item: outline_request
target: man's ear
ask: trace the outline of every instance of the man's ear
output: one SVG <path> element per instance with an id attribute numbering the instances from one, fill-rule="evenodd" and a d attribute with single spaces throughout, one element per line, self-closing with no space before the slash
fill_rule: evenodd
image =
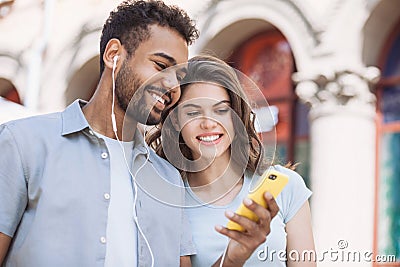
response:
<path id="1" fill-rule="evenodd" d="M 116 56 L 120 59 L 122 54 L 124 53 L 123 50 L 124 50 L 122 45 L 119 39 L 113 38 L 109 40 L 107 44 L 103 55 L 103 59 L 105 66 L 106 67 L 112 69 L 113 67 L 114 61 Z"/>

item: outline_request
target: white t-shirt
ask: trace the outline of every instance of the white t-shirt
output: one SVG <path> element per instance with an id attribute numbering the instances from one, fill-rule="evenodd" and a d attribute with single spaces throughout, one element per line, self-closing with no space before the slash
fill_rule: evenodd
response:
<path id="1" fill-rule="evenodd" d="M 134 220 L 134 206 L 133 208 L 134 197 L 131 177 L 126 164 L 122 148 L 118 141 L 96 133 L 100 137 L 105 141 L 109 153 L 110 161 L 111 190 L 109 199 L 108 218 L 106 233 L 106 248 L 105 267 L 123 267 L 127 266 L 132 267 L 137 266 L 137 239 L 138 235 L 136 226 Z M 131 142 L 122 142 L 125 152 L 125 156 L 128 163 L 131 162 L 132 155 L 133 141 Z"/>
<path id="2" fill-rule="evenodd" d="M 266 242 L 256 249 L 252 256 L 246 262 L 245 266 L 258 266 L 281 267 L 286 266 L 284 259 L 286 248 L 286 233 L 285 229 L 286 223 L 290 221 L 305 202 L 311 196 L 312 192 L 306 187 L 302 177 L 295 172 L 278 165 L 274 167 L 276 170 L 285 174 L 290 178 L 288 183 L 276 200 L 280 210 L 271 222 L 271 231 L 267 238 Z M 226 226 L 228 220 L 224 214 L 225 210 L 235 211 L 247 195 L 251 184 L 251 177 L 245 175 L 244 183 L 241 190 L 232 202 L 224 206 L 217 206 L 208 204 L 204 204 L 196 207 L 190 207 L 186 208 L 192 229 L 193 239 L 197 250 L 197 254 L 191 257 L 193 267 L 211 266 L 223 253 L 228 243 L 228 238 L 215 231 L 214 226 L 219 225 Z M 187 202 L 187 206 L 193 206 L 193 202 L 202 203 L 190 188 L 186 179 L 185 183 L 187 191 L 186 198 Z"/>

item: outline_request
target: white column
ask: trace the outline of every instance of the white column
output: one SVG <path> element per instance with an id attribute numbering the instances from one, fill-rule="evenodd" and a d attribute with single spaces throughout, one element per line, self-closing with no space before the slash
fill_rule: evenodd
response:
<path id="1" fill-rule="evenodd" d="M 300 79 L 301 74 L 296 76 L 298 84 L 296 88 L 296 92 L 302 100 L 310 104 L 311 108 L 309 116 L 310 124 L 311 159 L 311 183 L 313 194 L 311 201 L 313 224 L 317 253 L 319 259 L 318 266 L 322 267 L 335 266 L 373 266 L 368 260 L 371 255 L 373 247 L 375 167 L 375 144 L 376 140 L 375 111 L 375 98 L 369 89 L 369 83 L 376 80 L 380 73 L 374 68 L 366 68 L 363 73 L 351 71 L 338 71 L 329 77 L 322 75 L 309 79 Z"/>

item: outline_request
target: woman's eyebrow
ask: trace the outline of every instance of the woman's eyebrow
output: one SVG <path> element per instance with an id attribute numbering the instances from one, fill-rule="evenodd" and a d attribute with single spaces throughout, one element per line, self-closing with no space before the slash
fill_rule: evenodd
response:
<path id="1" fill-rule="evenodd" d="M 230 101 L 228 100 L 223 100 L 213 105 L 213 107 L 217 106 L 221 104 L 226 104 L 230 105 Z"/>
<path id="2" fill-rule="evenodd" d="M 202 108 L 202 106 L 200 105 L 195 104 L 191 103 L 187 103 L 189 104 L 185 104 L 181 107 L 184 108 L 192 107 L 195 108 Z M 224 100 L 220 101 L 212 106 L 215 107 L 222 104 L 226 104 L 230 105 L 230 101 L 228 100 Z"/>
<path id="3" fill-rule="evenodd" d="M 190 103 L 186 104 L 185 104 L 181 107 L 183 108 L 192 107 L 197 108 L 201 108 L 201 106 L 199 105 L 194 104 Z"/>

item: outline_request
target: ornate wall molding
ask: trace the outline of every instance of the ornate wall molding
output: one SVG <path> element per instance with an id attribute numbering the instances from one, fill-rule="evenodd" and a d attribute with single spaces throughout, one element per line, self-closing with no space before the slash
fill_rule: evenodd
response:
<path id="1" fill-rule="evenodd" d="M 236 6 L 240 5 L 245 6 L 264 7 L 278 11 L 279 13 L 289 15 L 291 21 L 295 22 L 296 25 L 300 24 L 304 29 L 311 36 L 316 46 L 320 43 L 320 37 L 321 29 L 317 25 L 316 21 L 309 15 L 313 15 L 306 12 L 305 5 L 298 1 L 294 0 L 274 0 L 270 1 L 256 0 L 249 0 L 245 1 L 239 0 L 234 1 L 218 0 L 211 0 L 206 7 L 201 13 L 204 14 L 211 14 L 211 18 L 218 12 L 223 4 L 231 2 Z M 202 25 L 204 29 L 208 27 L 211 20 L 207 20 L 206 24 Z"/>
<path id="2" fill-rule="evenodd" d="M 268 1 L 262 0 L 246 0 L 248 1 L 238 0 L 229 1 L 223 0 L 214 0 L 209 2 L 196 15 L 201 34 L 199 40 L 196 41 L 193 47 L 193 53 L 199 53 L 207 49 L 207 45 L 222 31 L 234 23 L 241 22 L 248 20 L 256 20 L 265 21 L 276 27 L 283 33 L 290 43 L 296 59 L 301 58 L 310 58 L 313 52 L 321 43 L 321 38 L 322 30 L 313 22 L 319 19 L 307 17 L 310 12 L 306 12 L 305 5 L 301 5 L 291 0 L 272 0 Z"/>
<path id="3" fill-rule="evenodd" d="M 304 75 L 301 73 L 294 73 L 292 78 L 296 85 L 296 93 L 302 101 L 314 108 L 322 106 L 346 107 L 375 106 L 376 98 L 374 94 L 371 91 L 380 78 L 380 71 L 375 67 L 367 67 L 359 71 L 347 69 L 339 70 L 329 74 L 318 74 L 310 76 Z"/>

